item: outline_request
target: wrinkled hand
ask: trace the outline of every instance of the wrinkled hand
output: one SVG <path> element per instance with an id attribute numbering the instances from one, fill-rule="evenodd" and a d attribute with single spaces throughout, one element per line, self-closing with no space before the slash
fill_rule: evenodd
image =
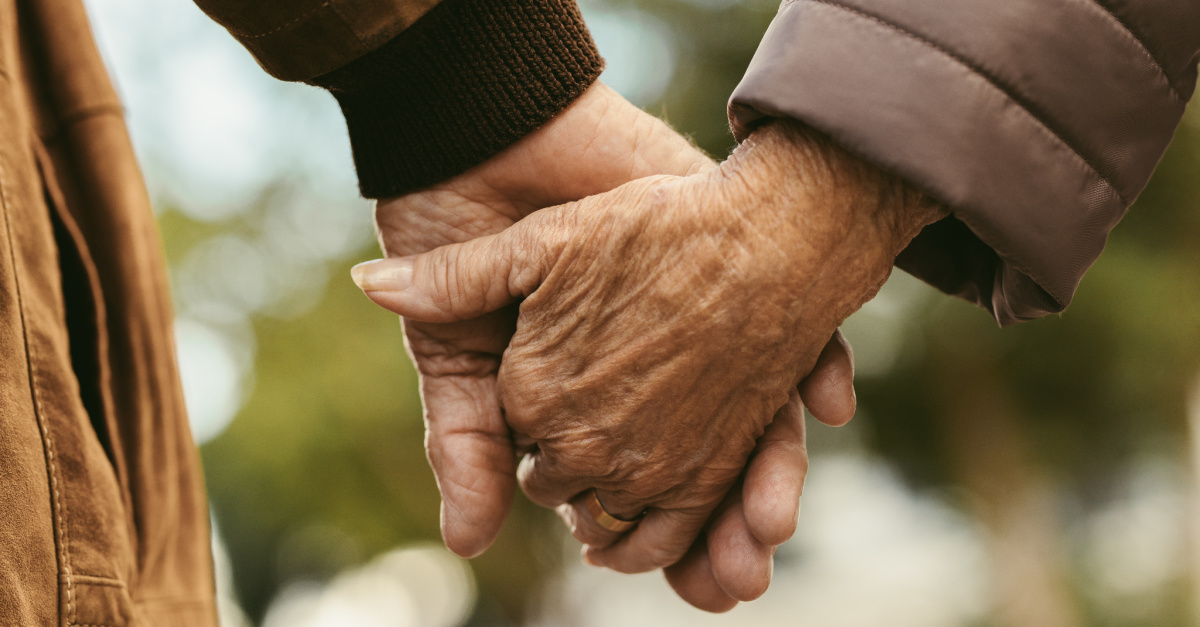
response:
<path id="1" fill-rule="evenodd" d="M 377 203 L 376 219 L 382 246 L 389 257 L 410 255 L 501 231 L 537 209 L 599 193 L 649 174 L 690 174 L 713 168 L 713 163 L 657 119 L 639 110 L 599 83 L 573 105 L 541 129 L 479 167 L 433 188 Z M 427 449 L 443 495 L 442 531 L 449 548 L 462 555 L 476 555 L 491 544 L 511 504 L 516 457 L 497 402 L 495 383 L 501 355 L 513 333 L 517 309 L 513 305 L 474 319 L 452 323 L 405 322 L 409 350 L 419 370 L 427 424 Z M 684 562 L 667 571 L 681 597 L 706 609 L 727 609 L 737 602 L 757 597 L 769 582 L 772 547 L 790 536 L 796 514 L 795 498 L 774 498 L 799 489 L 806 469 L 802 424 L 797 410 L 770 427 L 748 476 L 745 507 L 732 496 L 723 507 L 721 522 Z M 814 414 L 830 424 L 842 424 L 853 415 L 852 363 L 847 345 L 832 341 L 825 364 L 806 386 L 804 399 Z M 758 523 L 751 534 L 747 515 Z"/>
<path id="2" fill-rule="evenodd" d="M 508 443 L 498 407 L 483 407 L 484 392 L 496 392 L 518 445 L 530 451 L 518 469 L 522 487 L 535 502 L 560 509 L 587 547 L 587 560 L 625 572 L 704 564 L 703 547 L 685 556 L 709 518 L 730 492 L 763 434 L 791 441 L 791 465 L 803 479 L 803 438 L 796 387 L 811 370 L 840 322 L 874 294 L 887 278 L 894 257 L 920 228 L 941 216 L 941 210 L 904 185 L 788 123 L 775 123 L 756 132 L 722 168 L 691 177 L 652 176 L 570 205 L 539 211 L 499 234 L 439 248 L 423 255 L 371 263 L 356 268 L 356 280 L 376 303 L 412 319 L 444 324 L 493 314 L 524 296 L 514 336 L 493 382 L 498 343 L 469 349 L 489 359 L 452 393 L 459 410 L 438 416 L 430 402 L 430 436 L 473 438 L 472 453 L 457 472 L 447 470 L 446 444 L 430 444 L 430 456 L 439 471 L 447 517 L 508 506 L 499 502 L 509 471 L 499 456 Z M 755 502 L 770 506 L 793 502 L 800 492 L 796 482 L 780 479 L 781 491 L 758 500 L 731 496 L 708 531 L 712 573 L 720 570 L 715 548 L 736 544 L 730 534 L 714 546 L 713 537 L 734 521 L 756 539 L 792 533 L 794 514 L 777 530 L 753 530 Z M 613 513 L 632 515 L 649 507 L 649 514 L 634 531 L 619 537 L 592 526 L 580 496 L 593 487 Z M 432 360 L 453 367 L 421 370 L 439 378 L 475 361 L 458 350 Z M 672 583 L 695 592 L 699 587 L 684 571 L 668 570 Z M 491 426 L 481 429 L 470 417 L 488 411 Z M 468 494 L 453 497 L 446 480 L 456 480 Z M 489 522 L 475 519 L 475 538 Z M 774 417 L 784 426 L 767 431 Z"/>

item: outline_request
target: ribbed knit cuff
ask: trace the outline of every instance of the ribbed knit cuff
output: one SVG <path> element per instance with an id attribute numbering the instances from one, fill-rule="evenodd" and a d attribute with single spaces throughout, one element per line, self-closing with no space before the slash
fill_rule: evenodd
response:
<path id="1" fill-rule="evenodd" d="M 390 42 L 345 66 L 311 81 L 333 93 L 345 115 L 362 194 L 369 198 L 383 198 L 418 190 L 456 175 L 484 161 L 550 120 L 583 93 L 598 77 L 604 66 L 574 0 L 445 0 Z"/>

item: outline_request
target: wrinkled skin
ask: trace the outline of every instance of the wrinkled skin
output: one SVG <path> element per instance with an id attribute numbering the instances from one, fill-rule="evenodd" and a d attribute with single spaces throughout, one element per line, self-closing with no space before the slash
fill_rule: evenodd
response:
<path id="1" fill-rule="evenodd" d="M 770 564 L 771 542 L 792 534 L 796 514 L 776 529 L 755 529 L 758 503 L 795 502 L 801 488 L 786 480 L 746 483 L 755 490 L 789 486 L 766 498 L 737 498 L 738 478 L 757 475 L 755 448 L 786 441 L 801 485 L 806 465 L 798 386 L 810 374 L 841 321 L 873 296 L 886 279 L 895 256 L 920 229 L 945 213 L 906 186 L 787 121 L 760 128 L 722 167 L 686 177 L 656 176 L 631 182 L 602 195 L 535 213 L 503 232 L 415 256 L 375 262 L 356 268 L 355 279 L 374 302 L 414 320 L 438 324 L 512 313 L 504 308 L 523 297 L 515 329 L 493 385 L 518 448 L 527 453 L 519 467 L 520 484 L 533 501 L 558 509 L 584 543 L 587 561 L 628 573 L 672 566 L 667 576 L 686 599 L 723 591 L 725 600 L 750 596 L 729 574 L 740 569 L 757 581 L 763 577 L 754 564 Z M 622 516 L 649 511 L 637 528 L 621 536 L 598 529 L 583 508 L 583 495 L 593 487 L 609 511 Z M 496 485 L 475 484 L 473 493 L 486 499 L 510 468 L 493 467 Z M 499 430 L 476 436 L 499 448 L 507 445 Z M 742 556 L 733 567 L 717 549 Z M 705 543 L 694 544 L 715 512 Z M 475 348 L 492 356 L 495 344 Z"/>
<path id="2" fill-rule="evenodd" d="M 540 208 L 607 191 L 630 180 L 661 173 L 688 175 L 712 169 L 716 165 L 660 121 L 632 106 L 600 83 L 550 123 L 484 164 L 456 178 L 423 191 L 377 203 L 376 221 L 382 246 L 389 257 L 413 255 L 444 245 L 500 232 Z M 492 542 L 510 508 L 516 468 L 513 444 L 497 401 L 496 379 L 501 356 L 513 334 L 517 312 L 515 304 L 470 320 L 450 322 L 404 322 L 409 351 L 419 370 L 427 424 L 427 451 L 443 495 L 442 531 L 449 548 L 463 556 L 477 555 Z M 694 548 L 695 558 L 668 569 L 667 577 L 685 601 L 716 612 L 761 595 L 769 584 L 773 549 L 794 532 L 799 497 L 807 467 L 799 404 L 788 419 L 771 424 L 747 476 L 745 496 L 732 493 L 723 508 L 725 522 Z M 804 396 L 812 412 L 828 424 L 844 424 L 854 413 L 852 361 L 848 346 L 838 336 L 830 343 L 825 364 L 808 383 Z M 595 526 L 590 517 L 581 523 L 567 507 L 559 511 L 579 538 L 595 539 Z"/>

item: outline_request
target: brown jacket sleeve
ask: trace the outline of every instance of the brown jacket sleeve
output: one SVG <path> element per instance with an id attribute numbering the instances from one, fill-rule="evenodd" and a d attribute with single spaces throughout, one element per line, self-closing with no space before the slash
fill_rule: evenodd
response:
<path id="1" fill-rule="evenodd" d="M 266 71 L 283 80 L 304 81 L 328 89 L 339 102 L 346 119 L 362 194 L 373 199 L 417 190 L 460 173 L 486 160 L 545 123 L 583 93 L 597 78 L 604 66 L 573 0 L 198 0 L 197 4 L 244 45 Z"/>
<path id="2" fill-rule="evenodd" d="M 268 73 L 277 78 L 289 81 L 305 81 L 338 68 L 379 47 L 406 29 L 437 4 L 439 0 L 196 0 L 197 5 L 241 42 Z"/>
<path id="3" fill-rule="evenodd" d="M 1145 185 L 1169 143 L 1195 87 L 1200 49 L 1200 3 L 1195 0 L 904 0 L 785 0 L 730 103 L 730 121 L 739 139 L 770 115 L 797 118 L 827 133 L 849 149 L 921 187 L 954 209 L 952 217 L 926 229 L 897 260 L 897 265 L 945 291 L 968 298 L 989 309 L 1002 325 L 1065 309 L 1084 274 L 1102 251 L 1108 234 Z"/>

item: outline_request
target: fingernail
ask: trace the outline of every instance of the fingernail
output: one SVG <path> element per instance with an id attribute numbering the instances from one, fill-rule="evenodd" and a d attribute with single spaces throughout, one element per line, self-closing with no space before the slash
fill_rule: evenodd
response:
<path id="1" fill-rule="evenodd" d="M 586 545 L 582 547 L 581 553 L 582 561 L 586 564 L 590 566 L 597 567 L 602 567 L 594 558 L 591 551 L 589 546 Z"/>
<path id="2" fill-rule="evenodd" d="M 365 291 L 404 291 L 411 285 L 413 273 L 413 261 L 409 258 L 395 258 L 369 261 L 354 266 L 351 271 L 352 278 L 359 288 Z"/>

